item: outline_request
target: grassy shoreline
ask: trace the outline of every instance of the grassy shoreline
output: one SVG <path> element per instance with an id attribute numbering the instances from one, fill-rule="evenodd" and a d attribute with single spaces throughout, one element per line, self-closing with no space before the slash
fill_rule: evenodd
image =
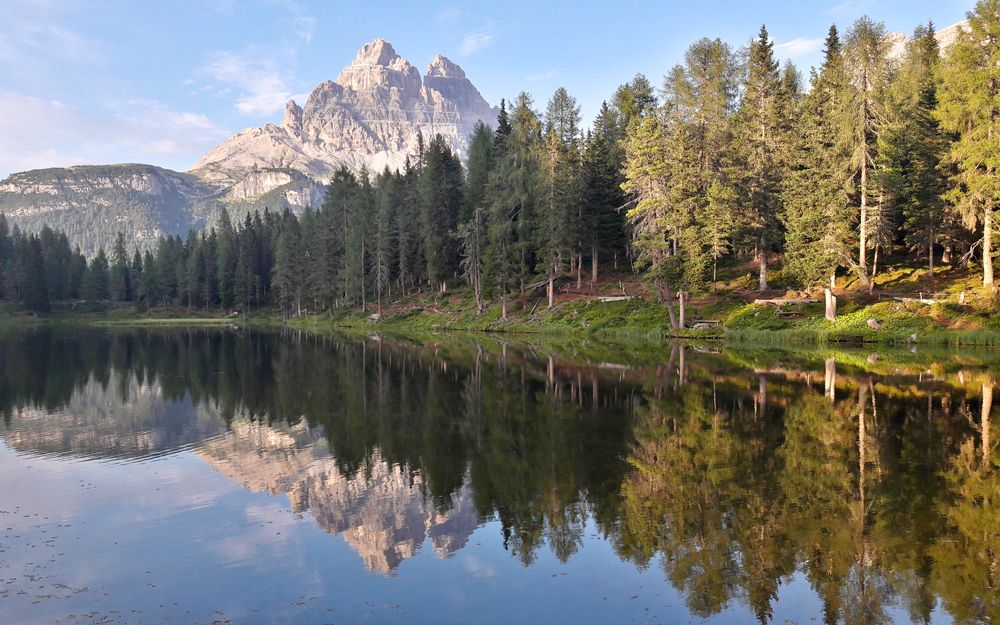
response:
<path id="1" fill-rule="evenodd" d="M 256 311 L 245 316 L 215 315 L 172 309 L 160 309 L 144 312 L 120 309 L 97 312 L 58 311 L 37 317 L 25 314 L 0 313 L 0 324 L 34 325 L 39 324 L 83 325 L 100 327 L 239 326 L 258 328 L 288 328 L 317 333 L 347 330 L 407 334 L 419 333 L 458 332 L 576 337 L 587 336 L 625 341 L 657 342 L 672 339 L 693 339 L 762 345 L 882 344 L 887 345 L 1000 346 L 1000 328 L 992 318 L 975 315 L 949 317 L 955 327 L 949 328 L 929 315 L 884 305 L 866 306 L 830 322 L 812 317 L 780 318 L 772 307 L 749 304 L 735 307 L 716 326 L 699 329 L 671 330 L 664 305 L 638 301 L 585 306 L 574 304 L 530 316 L 513 315 L 509 321 L 499 321 L 499 311 L 487 310 L 481 315 L 457 309 L 448 313 L 422 311 L 400 315 L 387 315 L 376 322 L 363 312 L 314 315 L 285 319 L 276 311 Z M 868 319 L 876 319 L 878 327 L 868 326 Z"/>
<path id="2" fill-rule="evenodd" d="M 569 338 L 588 337 L 647 343 L 676 339 L 700 339 L 736 344 L 769 345 L 893 345 L 1000 346 L 1000 296 L 996 290 L 977 287 L 970 273 L 941 275 L 936 285 L 921 282 L 915 270 L 901 269 L 883 276 L 879 294 L 868 294 L 846 280 L 836 292 L 839 300 L 837 320 L 826 322 L 820 292 L 772 292 L 768 296 L 779 304 L 754 304 L 755 291 L 735 285 L 691 299 L 686 312 L 689 329 L 672 330 L 666 305 L 656 302 L 651 287 L 635 277 L 631 282 L 609 278 L 595 288 L 578 291 L 567 283 L 551 310 L 541 293 L 532 293 L 522 302 L 511 300 L 508 320 L 502 320 L 500 306 L 493 304 L 478 314 L 469 288 L 461 287 L 446 293 L 415 293 L 385 306 L 379 316 L 374 309 L 345 309 L 285 319 L 276 308 L 264 308 L 241 314 L 162 307 L 141 311 L 133 304 L 57 305 L 47 315 L 37 316 L 0 304 L 0 325 L 50 323 L 101 326 L 243 326 L 261 328 L 289 328 L 316 333 L 352 331 L 418 335 L 441 332 L 484 332 L 501 335 L 540 335 Z M 938 292 L 937 300 L 899 296 L 935 285 Z"/>

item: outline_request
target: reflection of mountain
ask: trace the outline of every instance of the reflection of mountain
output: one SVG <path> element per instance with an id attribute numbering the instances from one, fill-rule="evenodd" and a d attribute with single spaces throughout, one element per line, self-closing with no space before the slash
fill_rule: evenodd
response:
<path id="1" fill-rule="evenodd" d="M 2 438 L 13 448 L 27 453 L 62 454 L 108 458 L 135 458 L 177 450 L 219 434 L 226 427 L 223 419 L 209 405 L 203 404 L 193 407 L 189 401 L 167 401 L 158 384 L 141 383 L 133 376 L 124 379 L 114 375 L 107 384 L 92 378 L 76 391 L 65 406 L 55 412 L 40 406 L 23 407 L 18 412 L 14 427 L 3 431 Z"/>
<path id="2" fill-rule="evenodd" d="M 388 575 L 405 559 L 415 555 L 427 537 L 440 557 L 446 557 L 462 548 L 479 523 L 468 484 L 454 494 L 448 511 L 437 511 L 425 495 L 421 475 L 411 475 L 405 468 L 385 462 L 375 452 L 367 469 L 352 477 L 344 477 L 330 453 L 322 432 L 300 423 L 294 426 L 236 421 L 225 436 L 207 442 L 200 451 L 203 458 L 222 473 L 251 491 L 287 494 L 295 512 L 309 511 L 325 531 L 342 535 L 345 541 L 360 554 L 369 570 Z"/>

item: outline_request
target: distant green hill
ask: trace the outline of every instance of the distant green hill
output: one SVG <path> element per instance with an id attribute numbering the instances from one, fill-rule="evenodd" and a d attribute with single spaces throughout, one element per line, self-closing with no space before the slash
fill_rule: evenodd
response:
<path id="1" fill-rule="evenodd" d="M 279 169 L 250 171 L 243 180 L 230 187 L 206 182 L 192 175 L 144 164 L 119 164 L 33 170 L 14 174 L 0 182 L 0 213 L 5 214 L 12 225 L 34 233 L 46 225 L 66 233 L 72 245 L 78 245 L 85 255 L 92 256 L 99 247 L 110 248 L 117 233 L 123 231 L 131 244 L 141 249 L 151 248 L 158 236 L 176 234 L 183 236 L 191 229 L 199 229 L 215 223 L 222 208 L 226 207 L 236 220 L 252 210 L 299 210 L 308 203 L 317 204 L 322 201 L 322 186 L 297 172 Z"/>

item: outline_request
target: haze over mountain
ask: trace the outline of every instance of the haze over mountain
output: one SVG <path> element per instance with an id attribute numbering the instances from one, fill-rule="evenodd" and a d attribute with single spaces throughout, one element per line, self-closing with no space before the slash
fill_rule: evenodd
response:
<path id="1" fill-rule="evenodd" d="M 428 140 L 439 133 L 463 156 L 468 136 L 477 120 L 492 125 L 498 110 L 487 103 L 459 65 L 438 54 L 430 63 L 424 75 L 382 38 L 363 45 L 354 59 L 334 80 L 318 84 L 303 106 L 289 100 L 282 124 L 246 129 L 230 137 L 199 160 L 187 174 L 149 165 L 129 164 L 43 169 L 13 174 L 0 183 L 0 209 L 15 226 L 34 231 L 46 225 L 65 231 L 87 255 L 110 246 L 117 232 L 122 231 L 139 247 L 148 247 L 162 234 L 179 234 L 211 224 L 225 206 L 237 217 L 252 209 L 297 210 L 322 203 L 324 184 L 339 166 L 357 170 L 401 169 L 408 157 L 416 154 L 420 135 Z"/>

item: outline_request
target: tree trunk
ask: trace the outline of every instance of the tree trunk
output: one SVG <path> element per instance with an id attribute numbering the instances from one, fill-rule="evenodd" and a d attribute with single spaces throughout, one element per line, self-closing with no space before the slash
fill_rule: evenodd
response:
<path id="1" fill-rule="evenodd" d="M 554 272 L 550 268 L 548 278 L 547 293 L 548 303 L 547 307 L 550 309 L 553 308 L 554 302 Z"/>
<path id="2" fill-rule="evenodd" d="M 880 246 L 876 245 L 874 252 L 872 268 L 871 274 L 871 278 L 868 284 L 868 291 L 870 295 L 874 291 L 875 283 L 875 279 L 877 274 L 879 254 Z"/>
<path id="3" fill-rule="evenodd" d="M 861 195 L 860 202 L 859 255 L 859 271 L 861 275 L 862 284 L 867 285 L 868 280 L 866 259 L 867 253 L 867 222 L 868 210 L 867 195 L 868 167 L 867 136 L 866 131 L 868 122 L 867 93 L 862 95 L 861 108 L 861 117 L 864 127 L 860 133 L 861 143 L 861 170 L 860 191 Z M 867 82 L 861 89 L 866 90 Z"/>
<path id="4" fill-rule="evenodd" d="M 829 398 L 832 403 L 835 400 L 836 386 L 836 362 L 835 358 L 826 358 L 825 363 L 824 388 L 825 395 Z"/>
<path id="5" fill-rule="evenodd" d="M 682 291 L 678 292 L 679 312 L 679 316 L 678 325 L 679 329 L 685 329 L 686 303 L 686 292 Z"/>
<path id="6" fill-rule="evenodd" d="M 984 212 L 983 239 L 983 286 L 991 286 L 993 283 L 992 246 L 992 204 L 989 204 Z"/>
<path id="7" fill-rule="evenodd" d="M 992 408 L 992 401 L 993 391 L 992 384 L 984 382 L 982 386 L 981 428 L 982 432 L 982 451 L 983 469 L 988 469 L 990 460 L 990 448 L 991 444 L 990 435 L 990 419 Z"/>
<path id="8" fill-rule="evenodd" d="M 596 411 L 599 405 L 599 385 L 597 377 L 593 374 L 591 378 L 592 409 Z"/>
<path id="9" fill-rule="evenodd" d="M 591 264 L 592 274 L 591 280 L 592 284 L 596 284 L 598 280 L 598 266 L 599 258 L 598 251 L 596 246 L 597 245 L 593 246 L 591 251 L 592 255 L 592 260 Z"/>
<path id="10" fill-rule="evenodd" d="M 828 288 L 824 290 L 825 298 L 825 319 L 828 321 L 835 321 L 836 317 L 837 298 L 832 294 L 831 290 Z"/>
<path id="11" fill-rule="evenodd" d="M 507 301 L 506 292 L 501 293 L 501 320 L 506 321 L 507 319 Z"/>
<path id="12" fill-rule="evenodd" d="M 661 297 L 666 304 L 669 316 L 671 329 L 674 330 L 678 329 L 672 302 L 673 298 L 673 295 L 668 285 L 664 284 L 660 287 L 661 291 Z"/>
<path id="13" fill-rule="evenodd" d="M 768 286 L 767 279 L 767 259 L 766 252 L 762 249 L 761 249 L 758 256 L 759 266 L 759 284 L 758 288 L 759 292 L 763 292 L 767 290 Z M 714 286 L 714 271 L 713 273 L 713 288 Z"/>
<path id="14" fill-rule="evenodd" d="M 934 272 L 934 242 L 935 238 L 933 229 L 932 228 L 930 235 L 928 243 L 928 279 L 932 279 Z"/>
<path id="15" fill-rule="evenodd" d="M 579 292 L 582 288 L 582 276 L 583 256 L 582 252 L 578 254 L 576 272 L 577 276 L 577 285 L 576 287 Z"/>
<path id="16" fill-rule="evenodd" d="M 762 375 L 758 375 L 758 392 L 757 397 L 759 405 L 758 414 L 759 418 L 763 421 L 766 417 L 767 389 L 767 379 Z"/>

